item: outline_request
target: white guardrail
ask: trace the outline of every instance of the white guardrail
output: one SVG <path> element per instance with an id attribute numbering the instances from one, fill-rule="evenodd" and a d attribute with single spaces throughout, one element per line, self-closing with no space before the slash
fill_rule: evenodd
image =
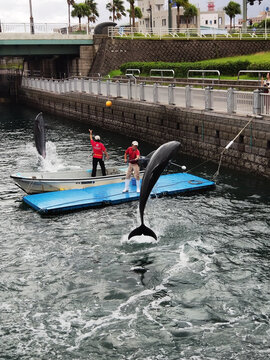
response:
<path id="1" fill-rule="evenodd" d="M 32 23 L 34 24 L 26 23 L 5 23 L 1 22 L 0 25 L 0 36 L 1 38 L 1 33 L 4 34 L 20 33 L 45 34 L 59 33 L 62 34 L 73 34 L 80 33 L 78 34 L 86 33 L 90 33 L 93 29 L 93 27 L 89 28 L 86 24 L 82 24 L 80 29 L 78 24 L 71 24 L 70 26 L 66 23 Z"/>
<path id="2" fill-rule="evenodd" d="M 84 93 L 96 95 L 101 95 L 112 98 L 117 98 L 131 99 L 142 102 L 145 101 L 159 104 L 172 105 L 189 108 L 233 114 L 234 113 L 245 115 L 265 115 L 269 114 L 270 106 L 270 94 L 262 93 L 259 89 L 252 92 L 242 91 L 237 91 L 232 88 L 225 90 L 215 90 L 210 87 L 201 88 L 194 88 L 189 85 L 182 87 L 178 87 L 173 84 L 167 86 L 154 83 L 153 85 L 142 83 L 137 83 L 136 78 L 125 82 L 118 81 L 86 78 L 73 78 L 60 80 L 54 79 L 47 79 L 28 77 L 22 77 L 22 87 L 58 94 L 73 93 Z"/>
<path id="3" fill-rule="evenodd" d="M 221 29 L 201 27 L 202 28 L 171 28 L 169 29 L 165 27 L 157 28 L 158 27 L 137 28 L 122 26 L 115 27 L 108 27 L 108 36 L 112 38 L 116 37 L 120 37 L 139 38 L 160 38 L 158 39 L 173 38 L 178 39 L 184 38 L 188 39 L 193 38 L 211 38 L 209 39 L 228 38 L 245 39 L 250 38 L 268 38 L 270 35 L 270 29 L 249 29 L 245 30 L 239 29 L 229 29 L 225 28 Z"/>

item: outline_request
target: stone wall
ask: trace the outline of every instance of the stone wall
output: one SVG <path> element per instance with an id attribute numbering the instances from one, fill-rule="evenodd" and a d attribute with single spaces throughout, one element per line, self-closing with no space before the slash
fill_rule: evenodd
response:
<path id="1" fill-rule="evenodd" d="M 55 95 L 35 90 L 23 89 L 20 94 L 20 101 L 36 108 L 40 111 L 46 111 L 87 123 L 92 126 L 98 126 L 108 130 L 143 140 L 157 146 L 171 140 L 180 140 L 182 145 L 181 152 L 216 162 L 220 160 L 220 153 L 224 148 L 248 122 L 251 118 L 226 115 L 204 111 L 190 110 L 173 106 L 145 103 L 121 99 L 114 99 L 111 109 L 105 107 L 106 97 L 82 94 Z M 270 121 L 259 119 L 253 119 L 252 123 L 246 128 L 228 151 L 224 154 L 222 165 L 235 169 L 246 171 L 270 178 Z"/>
<path id="2" fill-rule="evenodd" d="M 97 73 L 106 74 L 112 70 L 119 69 L 120 65 L 126 62 L 133 61 L 152 61 L 181 62 L 188 61 L 192 62 L 216 58 L 248 54 L 270 50 L 270 40 L 255 40 L 257 39 L 239 40 L 235 39 L 213 40 L 202 39 L 196 40 L 149 40 L 137 39 L 132 40 L 128 39 L 111 39 L 105 37 L 93 40 L 98 43 L 98 50 L 91 68 L 91 73 Z"/>

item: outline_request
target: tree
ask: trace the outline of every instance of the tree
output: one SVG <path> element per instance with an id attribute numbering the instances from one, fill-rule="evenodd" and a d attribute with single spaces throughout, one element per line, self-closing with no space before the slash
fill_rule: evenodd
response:
<path id="1" fill-rule="evenodd" d="M 135 0 L 128 0 L 128 1 L 130 5 L 129 13 L 130 15 L 130 21 L 132 18 L 132 26 L 134 29 L 135 25 Z"/>
<path id="2" fill-rule="evenodd" d="M 93 0 L 85 0 L 85 4 L 87 5 L 87 9 L 86 14 L 88 21 L 88 30 L 89 28 L 89 24 L 90 22 L 95 23 L 99 15 L 97 8 L 97 3 Z"/>
<path id="3" fill-rule="evenodd" d="M 134 10 L 135 15 L 135 19 L 141 19 L 143 16 L 142 12 L 140 7 L 135 7 Z M 130 27 L 131 25 L 131 17 L 130 13 L 131 15 L 130 9 L 126 11 L 129 13 L 130 21 Z"/>
<path id="4" fill-rule="evenodd" d="M 74 4 L 74 0 L 67 0 L 68 8 L 68 26 L 70 29 L 70 6 L 73 6 Z"/>
<path id="5" fill-rule="evenodd" d="M 235 18 L 236 15 L 241 14 L 241 8 L 240 4 L 237 3 L 233 1 L 230 1 L 226 7 L 224 7 L 224 12 L 225 10 L 226 15 L 228 15 L 230 19 L 230 30 L 232 27 L 232 19 Z"/>
<path id="6" fill-rule="evenodd" d="M 198 15 L 198 11 L 196 7 L 197 6 L 195 6 L 191 4 L 189 4 L 185 9 L 183 14 L 186 20 L 187 29 L 188 27 L 189 20 Z"/>
<path id="7" fill-rule="evenodd" d="M 185 9 L 189 4 L 188 0 L 175 0 L 174 3 L 176 5 L 177 9 L 177 29 L 181 28 L 180 27 L 180 7 L 183 7 Z"/>
<path id="8" fill-rule="evenodd" d="M 112 1 L 106 4 L 107 11 L 108 9 L 112 14 L 113 15 L 109 18 L 113 20 L 111 21 L 119 20 L 123 17 L 121 16 L 126 16 L 124 4 L 123 6 L 123 0 L 112 0 Z"/>
<path id="9" fill-rule="evenodd" d="M 71 16 L 74 17 L 78 17 L 79 21 L 79 31 L 81 31 L 81 18 L 87 16 L 88 12 L 88 6 L 84 3 L 80 3 L 78 4 L 74 3 L 73 5 L 73 9 L 71 13 Z"/>

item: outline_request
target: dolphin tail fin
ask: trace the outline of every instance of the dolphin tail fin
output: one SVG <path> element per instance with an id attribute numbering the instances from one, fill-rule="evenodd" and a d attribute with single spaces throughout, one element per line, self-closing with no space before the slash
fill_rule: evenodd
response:
<path id="1" fill-rule="evenodd" d="M 143 235 L 152 237 L 156 240 L 157 240 L 157 236 L 156 235 L 152 230 L 143 224 L 133 230 L 129 235 L 128 238 L 129 239 L 135 236 L 138 236 Z"/>

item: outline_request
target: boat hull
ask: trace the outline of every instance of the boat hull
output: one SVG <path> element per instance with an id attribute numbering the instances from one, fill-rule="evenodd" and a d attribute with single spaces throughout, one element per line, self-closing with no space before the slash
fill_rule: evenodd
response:
<path id="1" fill-rule="evenodd" d="M 77 189 L 83 189 L 98 186 L 125 182 L 125 169 L 123 170 L 119 170 L 118 174 L 112 175 L 103 176 L 91 177 L 91 172 L 87 171 L 84 173 L 80 172 L 81 177 L 76 177 L 76 172 L 68 173 L 70 172 L 54 173 L 36 173 L 32 176 L 28 174 L 21 174 L 11 175 L 11 177 L 17 186 L 21 189 L 28 194 L 35 194 L 39 193 L 57 191 Z M 55 178 L 58 173 L 61 178 Z M 142 177 L 143 173 L 144 172 L 140 172 Z M 69 177 L 71 173 L 73 177 Z M 49 176 L 52 178 L 45 178 Z"/>

